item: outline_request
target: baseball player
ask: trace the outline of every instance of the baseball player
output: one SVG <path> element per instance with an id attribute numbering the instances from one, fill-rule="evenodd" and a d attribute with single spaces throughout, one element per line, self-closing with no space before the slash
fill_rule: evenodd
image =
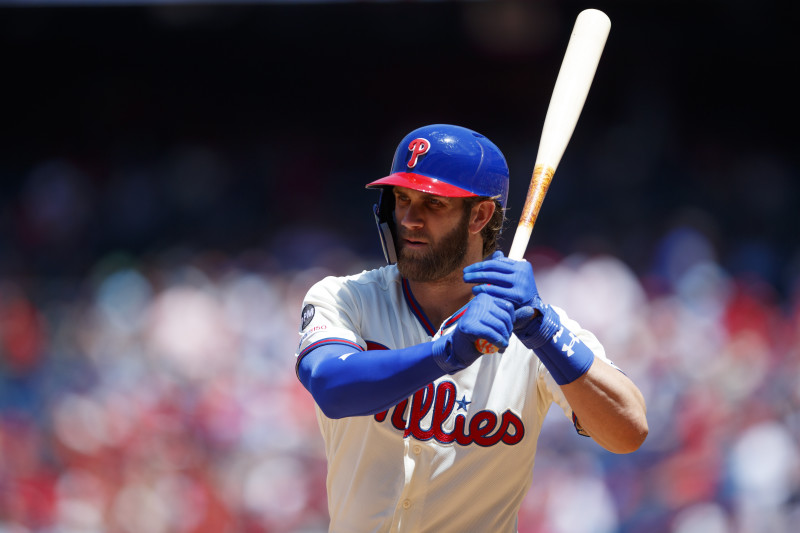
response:
<path id="1" fill-rule="evenodd" d="M 555 402 L 580 432 L 614 453 L 627 453 L 638 449 L 648 432 L 644 401 L 636 385 L 611 364 L 595 336 L 539 296 L 530 262 L 510 260 L 496 249 L 507 197 L 509 174 L 504 155 L 486 137 L 460 126 L 436 124 L 413 130 L 398 145 L 390 174 L 367 185 L 380 191 L 375 213 L 388 266 L 346 277 L 327 277 L 311 287 L 303 303 L 296 371 L 299 379 L 315 400 L 328 463 L 327 488 L 331 532 L 517 532 L 517 512 L 531 483 L 538 437 L 547 409 Z M 477 347 L 491 343 L 500 351 L 486 354 Z"/>

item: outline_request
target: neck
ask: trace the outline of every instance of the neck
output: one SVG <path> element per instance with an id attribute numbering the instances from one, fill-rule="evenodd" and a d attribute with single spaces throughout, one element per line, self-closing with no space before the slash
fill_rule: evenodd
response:
<path id="1" fill-rule="evenodd" d="M 423 282 L 408 281 L 409 286 L 422 310 L 435 327 L 439 326 L 448 318 L 472 299 L 472 284 L 468 284 L 463 281 L 463 268 L 468 265 L 479 261 L 483 258 L 478 253 L 477 257 L 465 258 L 465 262 L 444 278 L 435 281 Z"/>

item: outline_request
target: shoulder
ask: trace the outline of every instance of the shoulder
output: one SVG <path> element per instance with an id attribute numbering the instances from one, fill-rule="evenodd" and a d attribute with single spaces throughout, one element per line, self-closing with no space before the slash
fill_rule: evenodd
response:
<path id="1" fill-rule="evenodd" d="M 385 289 L 400 282 L 400 275 L 395 265 L 387 265 L 382 267 L 362 272 L 358 274 L 342 278 L 346 284 L 353 284 L 361 286 L 374 286 Z"/>
<path id="2" fill-rule="evenodd" d="M 361 273 L 345 276 L 329 276 L 315 283 L 308 292 L 308 297 L 321 296 L 327 294 L 340 298 L 350 294 L 359 294 L 373 292 L 384 292 L 400 284 L 401 278 L 395 265 L 388 265 L 375 269 L 362 271 Z"/>

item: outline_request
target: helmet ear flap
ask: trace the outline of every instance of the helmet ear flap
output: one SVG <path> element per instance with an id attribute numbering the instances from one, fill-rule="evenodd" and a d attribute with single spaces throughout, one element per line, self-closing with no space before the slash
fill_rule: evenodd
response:
<path id="1" fill-rule="evenodd" d="M 394 196 L 390 187 L 381 187 L 378 203 L 374 205 L 373 211 L 384 255 L 388 264 L 395 264 L 397 261 L 396 240 L 396 231 L 394 217 Z"/>

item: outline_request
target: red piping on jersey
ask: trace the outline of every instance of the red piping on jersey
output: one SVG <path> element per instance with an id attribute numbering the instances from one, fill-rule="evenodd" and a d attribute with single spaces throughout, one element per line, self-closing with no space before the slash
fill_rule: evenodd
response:
<path id="1" fill-rule="evenodd" d="M 347 339 L 339 338 L 326 338 L 313 343 L 306 347 L 298 356 L 298 360 L 312 350 L 320 346 L 330 344 L 342 344 L 350 346 L 357 349 L 359 351 L 363 351 L 360 345 L 354 342 Z"/>
<path id="2" fill-rule="evenodd" d="M 444 323 L 441 329 L 446 329 L 460 319 L 466 311 L 467 307 L 466 304 L 464 307 Z"/>
<path id="3" fill-rule="evenodd" d="M 367 350 L 387 350 L 390 349 L 386 346 L 380 343 L 372 341 L 366 340 L 368 341 L 365 341 L 367 346 Z"/>

